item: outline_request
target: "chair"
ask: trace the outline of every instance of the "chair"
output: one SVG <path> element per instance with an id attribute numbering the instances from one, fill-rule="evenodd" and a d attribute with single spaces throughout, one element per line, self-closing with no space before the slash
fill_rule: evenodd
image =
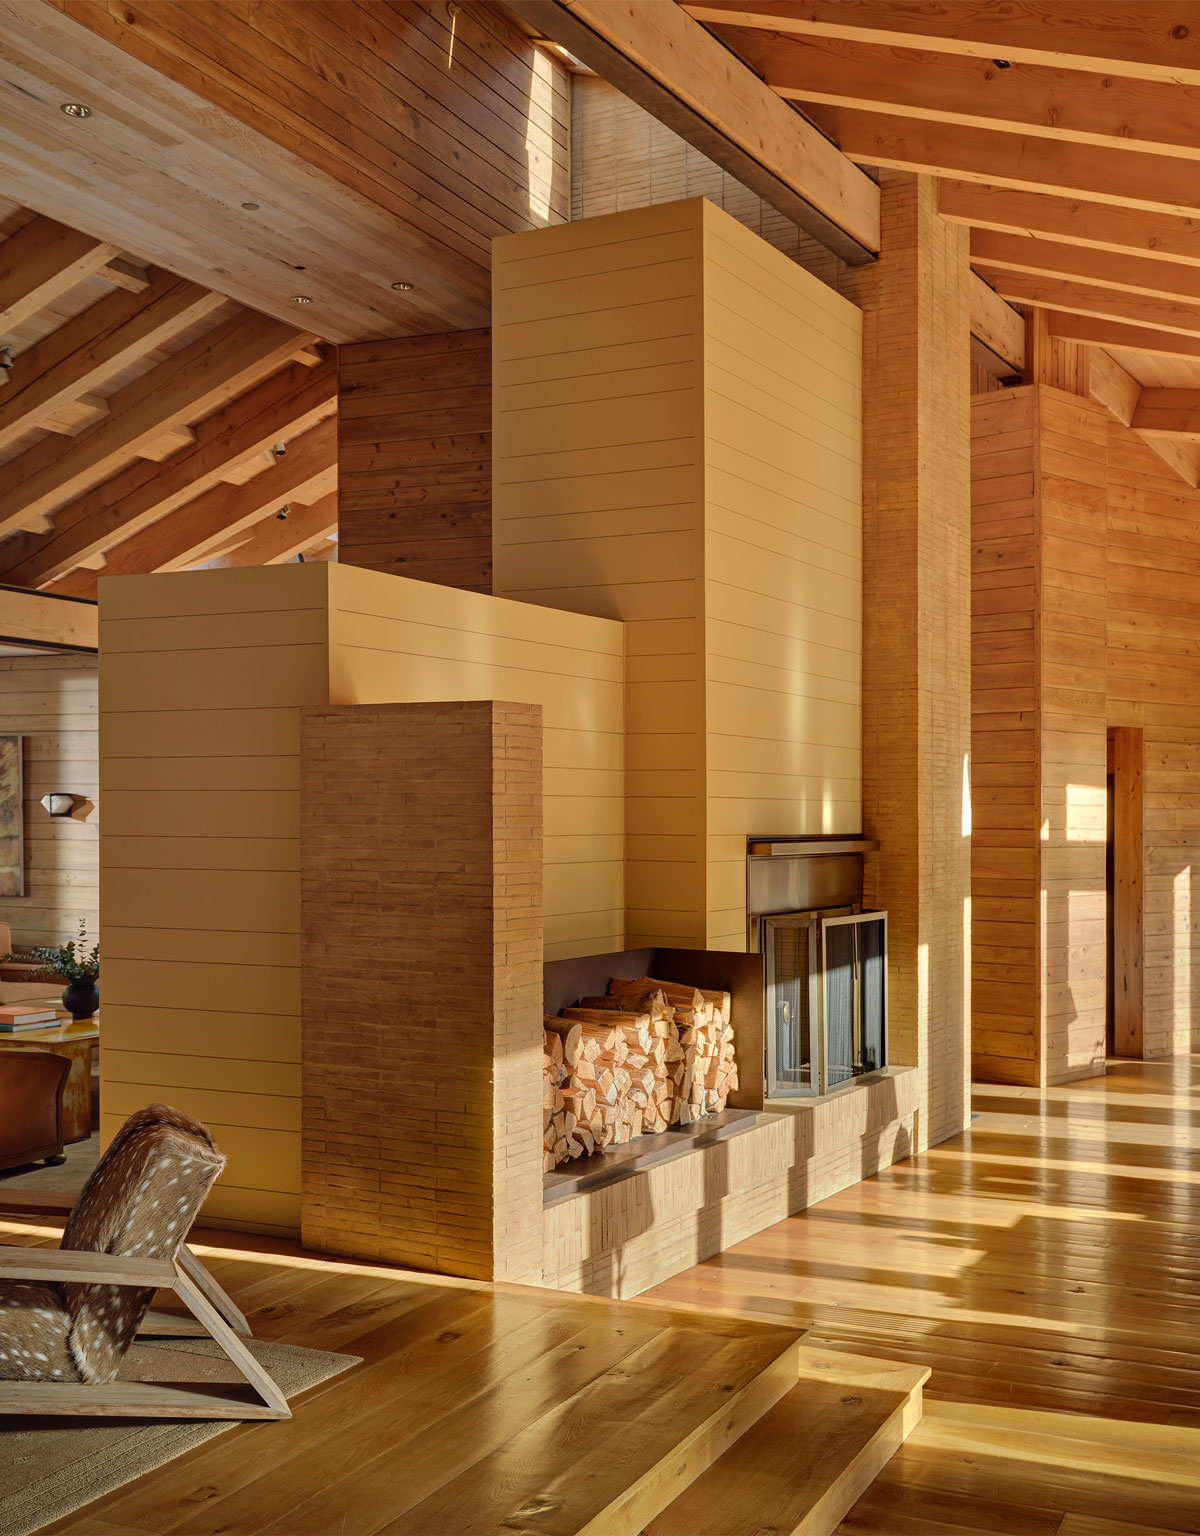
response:
<path id="1" fill-rule="evenodd" d="M 238 1336 L 250 1332 L 244 1318 L 183 1242 L 224 1162 L 205 1127 L 167 1106 L 153 1105 L 127 1119 L 94 1170 L 70 1214 L 59 1249 L 0 1246 L 0 1414 L 125 1415 L 166 1418 L 283 1419 L 291 1416 L 287 1401 Z M 116 1381 L 120 1364 L 138 1332 L 208 1336 L 216 1342 L 244 1378 L 245 1386 L 232 1388 Z M 192 1314 L 191 1319 L 149 1312 L 156 1289 L 173 1292 Z"/>
<path id="2" fill-rule="evenodd" d="M 0 1170 L 43 1161 L 63 1161 L 62 1099 L 70 1064 L 66 1059 L 49 1052 L 26 1047 L 5 1049 L 0 1045 Z"/>

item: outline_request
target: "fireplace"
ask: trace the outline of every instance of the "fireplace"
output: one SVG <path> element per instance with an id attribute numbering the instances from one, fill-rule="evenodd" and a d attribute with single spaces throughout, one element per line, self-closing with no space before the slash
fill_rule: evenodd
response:
<path id="1" fill-rule="evenodd" d="M 765 1041 L 766 1099 L 772 1101 L 828 1094 L 887 1068 L 887 913 L 862 909 L 861 859 L 873 846 L 862 839 L 825 839 L 754 839 L 750 841 L 748 882 L 751 940 L 765 962 Z"/>

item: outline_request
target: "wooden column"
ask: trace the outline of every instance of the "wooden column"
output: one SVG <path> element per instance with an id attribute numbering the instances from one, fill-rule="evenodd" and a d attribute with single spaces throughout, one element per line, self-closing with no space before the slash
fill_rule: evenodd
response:
<path id="1" fill-rule="evenodd" d="M 541 706 L 482 701 L 305 709 L 301 721 L 302 1016 L 303 1112 L 302 1131 L 303 1240 L 312 1247 L 478 1279 L 540 1283 L 542 1238 L 541 1103 Z"/>
<path id="2" fill-rule="evenodd" d="M 340 562 L 480 592 L 491 592 L 491 331 L 483 329 L 344 345 L 339 350 L 338 442 L 339 474 L 339 558 Z"/>
<path id="3" fill-rule="evenodd" d="M 970 848 L 965 799 L 970 746 L 969 254 L 964 231 L 940 219 L 934 180 L 885 170 L 882 177 L 883 244 L 878 264 L 845 274 L 841 289 L 864 310 L 863 749 L 863 831 L 880 841 L 879 855 L 867 858 L 866 899 L 889 911 L 890 1003 L 893 1061 L 919 1065 L 927 1082 L 928 1106 L 922 1113 L 917 1144 L 927 1146 L 959 1131 L 967 1118 Z"/>
<path id="4" fill-rule="evenodd" d="M 1108 769 L 1111 777 L 1112 857 L 1111 921 L 1112 925 L 1112 1050 L 1116 1056 L 1140 1058 L 1144 1055 L 1143 975 L 1144 967 L 1144 883 L 1143 876 L 1144 730 L 1134 727 L 1110 727 L 1108 731 Z"/>

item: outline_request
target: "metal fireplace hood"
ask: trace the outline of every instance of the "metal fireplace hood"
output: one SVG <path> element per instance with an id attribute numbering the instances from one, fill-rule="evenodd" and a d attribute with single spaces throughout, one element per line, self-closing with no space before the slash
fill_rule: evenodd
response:
<path id="1" fill-rule="evenodd" d="M 851 906 L 862 900 L 862 855 L 878 850 L 878 842 L 859 836 L 833 836 L 815 837 L 751 837 L 748 841 L 747 910 L 750 918 L 779 913 L 804 912 Z"/>

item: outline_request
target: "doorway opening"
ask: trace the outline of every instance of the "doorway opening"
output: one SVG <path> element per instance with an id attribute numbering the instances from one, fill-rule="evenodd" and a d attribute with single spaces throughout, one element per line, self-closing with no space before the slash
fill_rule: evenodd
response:
<path id="1" fill-rule="evenodd" d="M 1110 1056 L 1143 1058 L 1143 730 L 1136 727 L 1109 727 L 1108 732 L 1107 788 L 1106 901 L 1107 1050 Z"/>

